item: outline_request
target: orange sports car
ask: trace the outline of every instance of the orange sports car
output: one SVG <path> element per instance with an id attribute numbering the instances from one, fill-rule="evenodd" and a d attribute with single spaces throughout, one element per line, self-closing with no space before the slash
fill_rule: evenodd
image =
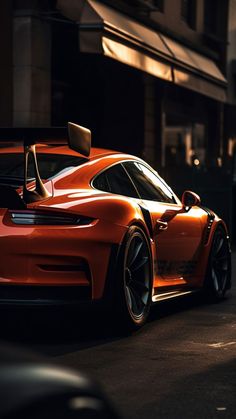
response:
<path id="1" fill-rule="evenodd" d="M 0 304 L 81 304 L 85 302 L 100 302 L 110 309 L 124 326 L 135 329 L 143 325 L 146 320 L 152 303 L 201 290 L 210 297 L 217 300 L 222 298 L 231 285 L 231 257 L 228 233 L 225 223 L 211 210 L 201 207 L 199 197 L 191 191 L 184 191 L 181 201 L 155 170 L 142 160 L 134 156 L 104 149 L 91 148 L 91 131 L 69 122 L 67 143 L 63 144 L 56 129 L 46 134 L 44 129 L 0 129 L 1 143 L 0 151 Z M 15 141 L 22 141 L 23 145 L 16 145 Z"/>

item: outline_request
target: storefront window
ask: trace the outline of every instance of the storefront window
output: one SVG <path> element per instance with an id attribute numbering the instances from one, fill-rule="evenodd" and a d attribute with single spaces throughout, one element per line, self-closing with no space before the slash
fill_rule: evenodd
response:
<path id="1" fill-rule="evenodd" d="M 196 123 L 189 126 L 171 126 L 165 128 L 165 166 L 168 167 L 182 166 L 183 167 L 201 167 L 205 165 L 206 153 L 205 128 L 204 124 L 196 124 Z"/>

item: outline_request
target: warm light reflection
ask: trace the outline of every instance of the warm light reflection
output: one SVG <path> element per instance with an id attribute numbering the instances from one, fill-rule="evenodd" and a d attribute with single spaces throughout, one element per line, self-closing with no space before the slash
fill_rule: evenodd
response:
<path id="1" fill-rule="evenodd" d="M 174 69 L 174 74 L 175 82 L 178 84 L 188 84 L 190 79 L 190 75 L 182 71 L 177 71 L 179 70 Z"/>
<path id="2" fill-rule="evenodd" d="M 170 65 L 162 63 L 156 59 L 151 58 L 147 55 L 125 45 L 105 37 L 102 38 L 103 54 L 123 63 L 139 69 L 152 75 L 172 82 L 172 74 Z"/>

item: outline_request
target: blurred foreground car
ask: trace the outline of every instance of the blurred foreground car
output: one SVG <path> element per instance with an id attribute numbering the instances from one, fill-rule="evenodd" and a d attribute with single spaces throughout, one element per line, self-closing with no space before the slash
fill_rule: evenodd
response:
<path id="1" fill-rule="evenodd" d="M 231 286 L 231 257 L 227 229 L 223 220 L 210 210 L 200 206 L 200 198 L 191 191 L 184 191 L 181 201 L 159 175 L 144 161 L 134 156 L 102 149 L 90 148 L 90 131 L 69 122 L 68 144 L 60 144 L 57 129 L 48 133 L 43 129 L 11 130 L 0 130 L 2 141 L 23 140 L 24 148 L 10 144 L 0 147 L 0 304 L 75 304 L 79 306 L 84 302 L 99 302 L 110 308 L 110 312 L 126 327 L 136 329 L 145 323 L 152 303 L 191 293 L 203 289 L 212 299 L 219 300 Z M 35 149 L 37 143 L 37 156 Z"/>
<path id="2" fill-rule="evenodd" d="M 0 349 L 0 419 L 50 419 L 54 418 L 59 419 L 117 419 L 118 415 L 98 385 L 83 374 L 67 368 L 46 363 L 35 356 L 18 349 L 3 345 Z"/>

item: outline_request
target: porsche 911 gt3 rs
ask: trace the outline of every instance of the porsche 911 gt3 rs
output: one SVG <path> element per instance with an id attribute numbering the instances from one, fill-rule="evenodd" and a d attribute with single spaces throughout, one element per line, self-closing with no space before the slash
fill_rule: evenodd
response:
<path id="1" fill-rule="evenodd" d="M 68 143 L 56 140 L 58 133 L 45 135 L 43 130 L 0 130 L 2 144 L 0 150 L 0 304 L 81 304 L 85 302 L 99 302 L 110 307 L 111 313 L 115 313 L 121 323 L 134 330 L 145 323 L 152 303 L 201 290 L 216 300 L 221 299 L 231 284 L 231 257 L 228 233 L 225 223 L 211 210 L 201 207 L 200 198 L 191 191 L 184 191 L 181 201 L 154 169 L 141 159 L 131 155 L 103 149 L 91 148 L 90 131 L 70 122 Z M 25 147 L 14 143 L 21 140 Z"/>

